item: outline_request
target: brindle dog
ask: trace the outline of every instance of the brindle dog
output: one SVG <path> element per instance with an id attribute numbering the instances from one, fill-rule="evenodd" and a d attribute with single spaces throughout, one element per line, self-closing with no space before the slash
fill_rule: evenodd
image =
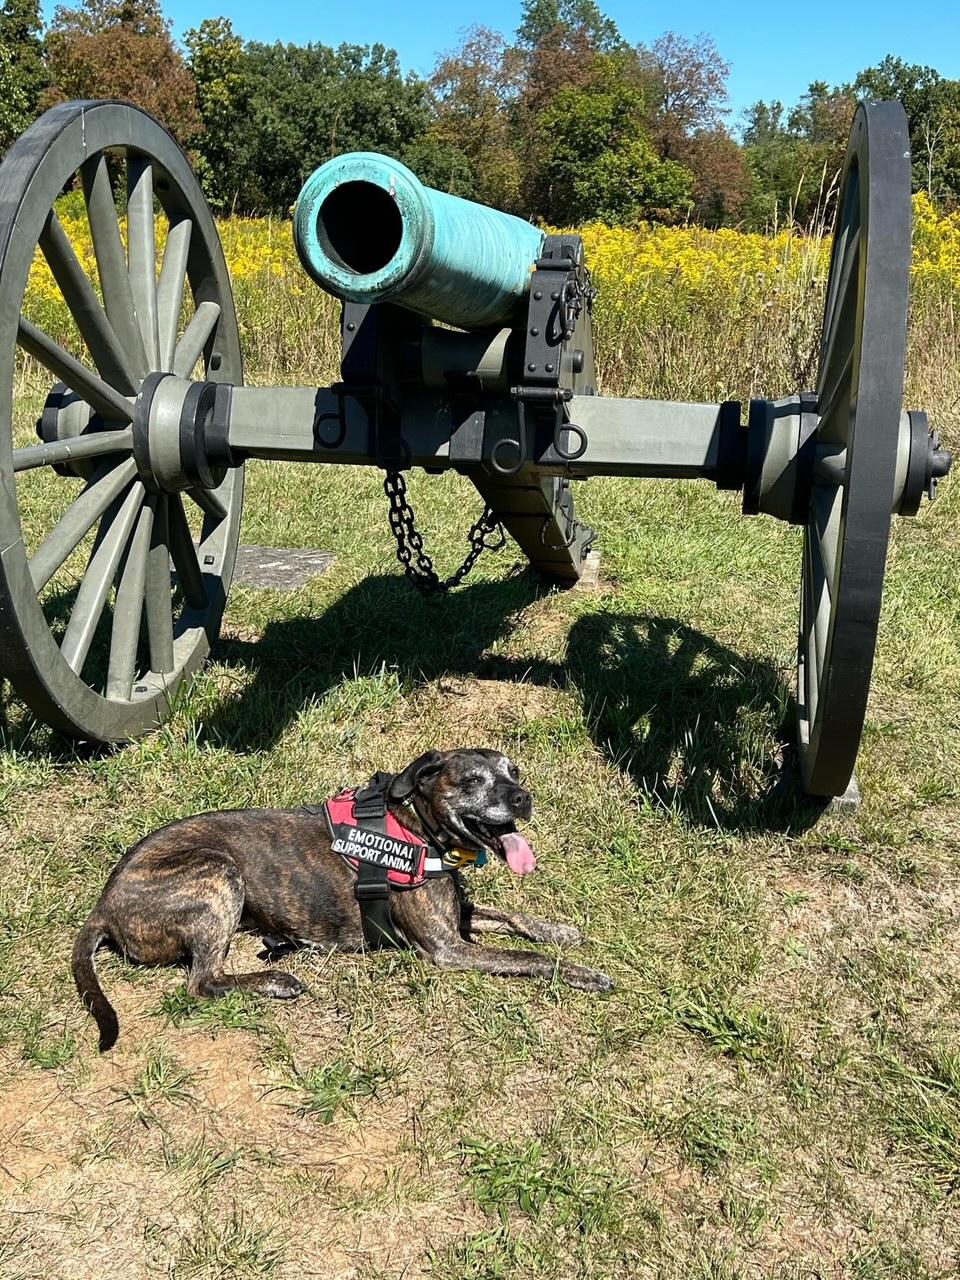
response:
<path id="1" fill-rule="evenodd" d="M 93 956 L 104 941 L 137 964 L 160 965 L 189 961 L 188 992 L 214 998 L 236 988 L 284 1000 L 301 995 L 306 987 L 290 973 L 268 969 L 236 975 L 223 972 L 232 937 L 239 928 L 264 935 L 270 957 L 295 945 L 360 952 L 365 945 L 352 868 L 334 851 L 323 811 L 246 809 L 189 816 L 149 835 L 122 857 L 74 945 L 73 972 L 82 1000 L 99 1024 L 101 1052 L 114 1046 L 119 1032 L 117 1016 L 98 983 Z M 393 779 L 387 795 L 389 809 L 402 825 L 428 841 L 449 848 L 486 848 L 504 859 L 518 875 L 534 870 L 535 858 L 515 821 L 531 817 L 532 797 L 520 784 L 518 768 L 497 751 L 471 749 L 424 753 Z M 422 886 L 389 895 L 395 932 L 417 953 L 442 968 L 478 970 L 496 975 L 549 978 L 556 972 L 569 985 L 590 992 L 610 991 L 614 985 L 604 973 L 534 952 L 502 950 L 473 945 L 475 935 L 496 932 L 546 944 L 574 947 L 587 941 L 577 928 L 471 903 L 457 872 L 426 880 Z"/>

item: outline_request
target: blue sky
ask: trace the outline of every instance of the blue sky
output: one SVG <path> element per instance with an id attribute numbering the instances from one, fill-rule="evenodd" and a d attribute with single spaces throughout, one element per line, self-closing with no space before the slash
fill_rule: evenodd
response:
<path id="1" fill-rule="evenodd" d="M 874 4 L 856 0 L 811 0 L 797 4 L 686 1 L 680 5 L 640 3 L 636 0 L 601 0 L 601 6 L 631 43 L 648 42 L 669 28 L 687 35 L 708 32 L 730 65 L 731 123 L 735 125 L 743 108 L 759 98 L 795 102 L 812 79 L 843 82 L 892 51 L 907 61 L 932 65 L 948 78 L 960 78 L 960 5 L 942 0 L 874 0 Z M 370 44 L 378 40 L 397 49 L 404 69 L 427 73 L 438 53 L 456 45 L 459 32 L 477 22 L 509 34 L 516 28 L 521 0 L 486 0 L 481 4 L 450 0 L 293 0 L 272 4 L 257 0 L 164 0 L 163 8 L 178 35 L 206 16 L 229 16 L 236 30 L 248 40 Z"/>

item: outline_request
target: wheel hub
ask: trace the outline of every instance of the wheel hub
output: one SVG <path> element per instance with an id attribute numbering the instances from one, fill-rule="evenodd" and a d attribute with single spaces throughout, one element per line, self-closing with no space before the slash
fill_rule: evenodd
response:
<path id="1" fill-rule="evenodd" d="M 231 388 L 228 384 L 189 381 L 172 373 L 156 372 L 145 378 L 134 407 L 133 452 L 139 475 L 149 492 L 172 493 L 190 489 L 216 489 L 222 482 L 229 467 L 235 464 L 230 452 L 227 437 Z"/>
<path id="2" fill-rule="evenodd" d="M 765 514 L 801 526 L 808 520 L 812 484 L 816 481 L 840 485 L 844 484 L 848 452 L 841 443 L 820 439 L 816 395 L 811 393 L 775 401 L 758 400 L 751 402 L 743 503 L 744 515 Z M 953 461 L 950 453 L 941 448 L 939 436 L 929 425 L 927 415 L 919 410 L 901 413 L 894 488 L 891 511 L 903 515 L 916 515 L 924 496 L 934 501 L 939 480 L 947 474 Z"/>
<path id="3" fill-rule="evenodd" d="M 89 431 L 103 430 L 106 424 L 86 402 L 62 381 L 54 384 L 45 402 L 43 411 L 36 424 L 37 437 L 45 444 L 81 437 Z M 76 461 L 58 464 L 54 468 L 57 474 L 67 477 L 71 476 L 89 479 L 96 465 L 90 461 Z"/>

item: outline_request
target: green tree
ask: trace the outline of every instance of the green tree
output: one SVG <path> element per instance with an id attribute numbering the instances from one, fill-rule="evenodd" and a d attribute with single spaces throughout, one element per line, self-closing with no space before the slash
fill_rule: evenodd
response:
<path id="1" fill-rule="evenodd" d="M 790 133 L 812 145 L 823 149 L 824 159 L 836 159 L 835 168 L 839 168 L 844 156 L 856 103 L 856 96 L 849 87 L 830 87 L 824 80 L 810 83 L 807 91 L 789 114 L 788 125 Z"/>
<path id="2" fill-rule="evenodd" d="M 38 0 L 7 0 L 0 8 L 0 82 L 4 86 L 0 101 L 0 153 L 4 152 L 40 112 L 43 96 L 48 80 L 42 56 L 42 25 Z"/>
<path id="3" fill-rule="evenodd" d="M 476 169 L 467 156 L 455 146 L 445 141 L 431 126 L 423 136 L 414 140 L 404 151 L 401 159 L 418 177 L 426 185 L 456 196 L 498 206 L 498 198 L 478 186 Z"/>
<path id="4" fill-rule="evenodd" d="M 887 55 L 878 65 L 861 71 L 849 88 L 858 99 L 877 101 L 898 100 L 904 105 L 912 135 L 923 119 L 929 116 L 934 106 L 938 87 L 941 82 L 941 75 L 933 67 L 906 63 L 899 57 Z"/>
<path id="5" fill-rule="evenodd" d="M 627 76 L 630 53 L 613 21 L 604 16 L 593 0 L 525 0 L 515 48 L 520 58 L 520 86 L 510 109 L 510 133 L 521 173 L 520 206 L 524 211 L 542 206 L 546 182 L 543 171 L 544 140 L 541 126 L 545 113 L 552 113 L 558 100 L 572 91 L 589 91 L 597 82 L 600 55 L 618 59 L 623 74 Z"/>
<path id="6" fill-rule="evenodd" d="M 856 99 L 847 87 L 831 88 L 823 81 L 813 82 L 797 104 L 787 113 L 780 102 L 754 104 L 747 112 L 743 138 L 744 156 L 753 178 L 754 193 L 746 209 L 749 222 L 761 228 L 789 216 L 802 223 L 832 219 L 839 173 L 842 167 Z"/>
<path id="7" fill-rule="evenodd" d="M 621 75 L 619 59 L 600 55 L 593 86 L 561 90 L 539 120 L 543 148 L 535 212 L 554 224 L 573 225 L 596 219 L 612 225 L 634 223 L 644 218 L 672 220 L 686 212 L 692 197 L 692 175 L 678 163 L 660 158 L 644 133 L 645 104 L 642 93 Z"/>
<path id="8" fill-rule="evenodd" d="M 914 188 L 926 190 L 932 197 L 953 204 L 960 202 L 960 81 L 944 79 L 933 67 L 907 63 L 889 54 L 877 66 L 860 71 L 849 90 L 856 97 L 878 101 L 896 99 L 904 104 L 910 132 Z"/>
<path id="9" fill-rule="evenodd" d="M 514 143 L 511 112 L 521 86 L 522 60 L 517 49 L 509 47 L 501 34 L 476 26 L 466 32 L 459 48 L 441 56 L 430 82 L 435 110 L 427 138 L 414 144 L 414 156 L 420 159 L 421 168 L 426 161 L 432 174 L 439 175 L 442 188 L 512 212 L 519 205 L 521 178 L 520 158 Z"/>
<path id="10" fill-rule="evenodd" d="M 246 73 L 244 45 L 227 18 L 205 19 L 199 27 L 187 31 L 183 39 L 189 55 L 188 64 L 195 82 L 202 130 L 195 147 L 197 171 L 211 204 L 218 210 L 230 209 L 251 181 L 251 151 L 254 146 L 249 124 L 250 82 Z"/>
<path id="11" fill-rule="evenodd" d="M 623 41 L 615 22 L 604 15 L 593 0 L 524 0 L 521 19 L 517 32 L 517 42 L 523 48 L 532 50 L 551 40 L 557 32 L 578 33 L 585 36 L 591 48 L 597 52 L 610 53 L 622 47 Z"/>
<path id="12" fill-rule="evenodd" d="M 932 67 L 909 63 L 890 55 L 875 66 L 861 71 L 851 84 L 831 87 L 824 81 L 814 81 L 798 103 L 787 113 L 781 103 L 757 103 L 748 111 L 743 137 L 744 154 L 754 178 L 755 194 L 750 204 L 750 220 L 761 225 L 788 208 L 802 222 L 815 215 L 831 217 L 837 177 L 843 164 L 849 130 L 857 101 L 901 101 L 906 111 L 911 144 L 913 188 L 950 207 L 960 206 L 960 80 L 946 80 Z"/>
<path id="13" fill-rule="evenodd" d="M 680 163 L 693 177 L 693 201 L 690 211 L 697 220 L 713 225 L 737 220 L 751 191 L 753 182 L 741 150 L 725 126 L 728 66 L 710 38 L 704 34 L 692 39 L 668 31 L 649 47 L 639 46 L 635 52 L 638 70 L 637 83 L 645 95 L 647 132 L 660 157 Z"/>
<path id="14" fill-rule="evenodd" d="M 683 140 L 695 132 L 714 130 L 721 126 L 726 110 L 728 64 L 722 59 L 713 41 L 705 34 L 691 40 L 674 32 L 667 32 L 647 48 L 639 46 L 638 53 L 646 78 L 646 93 L 651 137 L 661 156 L 671 157 L 683 149 Z"/>
<path id="15" fill-rule="evenodd" d="M 171 36 L 171 24 L 164 19 L 157 0 L 127 0 L 123 3 L 112 3 L 108 0 L 84 0 L 79 9 L 57 8 L 45 41 L 47 60 L 53 83 L 52 99 L 97 98 L 118 98 L 141 106 L 159 119 L 182 144 L 189 144 L 200 128 L 194 80 Z"/>
<path id="16" fill-rule="evenodd" d="M 289 210 L 308 174 L 334 154 L 354 150 L 379 150 L 402 158 L 426 132 L 430 117 L 428 89 L 423 80 L 401 74 L 396 53 L 379 44 L 370 47 L 342 45 L 336 50 L 320 44 L 297 45 L 248 43 L 244 48 L 243 72 L 247 131 L 254 143 L 246 149 L 244 183 L 235 196 L 238 209 L 244 212 Z"/>
<path id="17" fill-rule="evenodd" d="M 692 198 L 691 215 L 699 222 L 712 227 L 734 224 L 739 221 L 753 194 L 754 182 L 742 148 L 722 125 L 711 129 L 697 130 L 683 140 L 677 157 L 692 175 Z"/>

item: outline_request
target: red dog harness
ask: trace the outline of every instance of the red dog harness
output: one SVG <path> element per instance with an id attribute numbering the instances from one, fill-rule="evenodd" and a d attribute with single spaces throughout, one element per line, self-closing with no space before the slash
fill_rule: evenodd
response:
<path id="1" fill-rule="evenodd" d="M 374 820 L 382 816 L 384 828 L 382 833 L 371 826 L 369 817 L 364 825 L 360 825 L 357 814 L 357 791 L 347 790 L 327 801 L 325 808 L 334 848 L 355 870 L 364 862 L 373 863 L 385 870 L 387 883 L 394 889 L 406 889 L 421 886 L 428 876 L 440 874 L 446 870 L 442 857 L 428 857 L 430 847 L 422 837 L 402 826 L 389 809 L 382 815 L 374 815 Z"/>
<path id="2" fill-rule="evenodd" d="M 393 926 L 390 905 L 390 892 L 420 887 L 429 879 L 451 873 L 468 865 L 483 866 L 487 860 L 485 852 L 442 848 L 403 826 L 388 808 L 388 791 L 395 775 L 376 773 L 366 788 L 341 792 L 321 806 L 330 831 L 333 849 L 354 869 L 356 876 L 354 890 L 360 909 L 365 941 L 372 948 L 403 945 Z"/>

